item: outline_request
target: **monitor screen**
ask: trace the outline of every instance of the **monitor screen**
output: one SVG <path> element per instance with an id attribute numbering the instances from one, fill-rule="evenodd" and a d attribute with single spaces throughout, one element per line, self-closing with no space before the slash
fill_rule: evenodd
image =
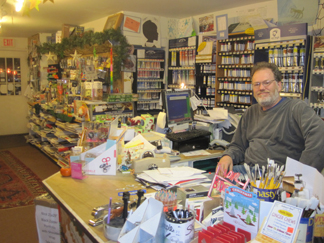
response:
<path id="1" fill-rule="evenodd" d="M 164 95 L 166 113 L 167 117 L 167 122 L 168 126 L 173 125 L 187 123 L 191 123 L 193 120 L 193 112 L 191 108 L 190 99 L 190 90 L 185 90 L 181 91 L 165 91 L 165 97 Z"/>

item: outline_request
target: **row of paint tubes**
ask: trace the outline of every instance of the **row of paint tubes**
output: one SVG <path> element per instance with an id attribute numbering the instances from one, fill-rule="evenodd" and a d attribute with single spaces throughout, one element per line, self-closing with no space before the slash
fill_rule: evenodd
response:
<path id="1" fill-rule="evenodd" d="M 206 96 L 215 95 L 215 88 L 207 87 L 206 88 L 206 95 L 208 95 Z M 200 86 L 198 86 L 198 93 L 197 91 L 198 95 L 202 95 L 201 94 L 202 87 Z"/>
<path id="2" fill-rule="evenodd" d="M 324 58 L 323 53 L 315 53 L 314 56 L 315 58 L 314 69 L 324 69 Z"/>
<path id="3" fill-rule="evenodd" d="M 196 52 L 193 48 L 193 50 L 183 50 L 179 51 L 179 65 L 182 66 L 191 66 L 195 65 L 195 62 Z M 171 66 L 177 66 L 177 53 L 176 51 L 172 51 L 171 54 Z"/>
<path id="4" fill-rule="evenodd" d="M 160 63 L 161 62 L 145 61 L 138 61 L 138 68 L 152 68 L 157 69 L 161 68 Z"/>
<path id="5" fill-rule="evenodd" d="M 254 48 L 254 41 L 248 41 L 245 43 L 234 42 L 232 46 L 232 42 L 222 43 L 221 44 L 221 51 L 223 52 L 238 51 L 253 50 Z M 233 47 L 233 51 L 232 49 Z"/>
<path id="6" fill-rule="evenodd" d="M 273 63 L 277 65 L 279 67 L 287 67 L 300 66 L 304 66 L 305 64 L 305 46 L 291 45 L 290 45 L 286 47 L 281 47 L 273 48 L 269 49 L 269 63 Z"/>
<path id="7" fill-rule="evenodd" d="M 246 69 L 224 69 L 224 77 L 250 77 L 250 72 L 251 74 L 250 70 Z"/>
<path id="8" fill-rule="evenodd" d="M 172 73 L 172 83 L 175 84 L 179 84 L 183 83 L 189 85 L 195 85 L 195 74 L 194 70 L 173 70 Z"/>
<path id="9" fill-rule="evenodd" d="M 219 88 L 220 90 L 224 89 L 229 90 L 238 90 L 251 91 L 252 89 L 252 87 L 251 82 L 243 82 L 245 83 L 239 82 L 220 82 L 219 84 Z"/>
<path id="10" fill-rule="evenodd" d="M 137 88 L 140 89 L 148 89 L 161 88 L 161 82 L 138 82 L 137 84 Z"/>
<path id="11" fill-rule="evenodd" d="M 221 97 L 221 102 L 227 102 L 236 103 L 240 103 L 249 104 L 251 101 L 251 96 L 246 96 L 230 94 L 222 94 Z"/>
<path id="12" fill-rule="evenodd" d="M 282 92 L 297 93 L 302 93 L 303 91 L 303 74 L 289 73 L 291 74 L 286 73 L 284 75 L 283 73 L 282 86 Z"/>
<path id="13" fill-rule="evenodd" d="M 139 93 L 139 100 L 156 100 L 160 98 L 160 92 L 149 92 L 145 93 Z"/>
<path id="14" fill-rule="evenodd" d="M 138 71 L 138 78 L 160 78 L 160 71 Z"/>
<path id="15" fill-rule="evenodd" d="M 254 62 L 254 55 L 252 54 L 248 55 L 242 55 L 241 57 L 235 56 L 223 56 L 221 62 L 223 64 L 253 64 Z"/>
<path id="16" fill-rule="evenodd" d="M 137 107 L 138 107 L 138 110 L 149 110 L 158 109 L 162 109 L 161 105 L 160 105 L 157 103 L 139 103 Z"/>

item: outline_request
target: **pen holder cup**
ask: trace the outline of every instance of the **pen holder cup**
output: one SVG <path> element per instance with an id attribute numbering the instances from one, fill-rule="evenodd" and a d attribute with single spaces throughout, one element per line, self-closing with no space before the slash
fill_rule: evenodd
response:
<path id="1" fill-rule="evenodd" d="M 117 217 L 110 220 L 109 224 L 107 224 L 107 216 L 105 216 L 103 220 L 104 232 L 105 237 L 109 240 L 117 241 L 118 239 L 118 237 L 124 224 L 124 219 L 120 217 Z"/>
<path id="2" fill-rule="evenodd" d="M 276 189 L 263 189 L 255 187 L 252 187 L 252 191 L 256 194 L 257 194 L 257 198 L 260 200 L 270 202 L 275 202 L 273 201 L 278 200 L 278 193 L 277 195 L 278 188 Z"/>
<path id="3" fill-rule="evenodd" d="M 164 221 L 165 229 L 164 236 L 165 240 L 164 243 L 183 242 L 191 242 L 194 237 L 194 227 L 195 219 L 196 215 L 195 215 L 194 211 L 190 210 L 188 211 L 190 212 L 189 217 L 183 218 L 179 218 L 177 219 L 173 217 L 173 210 L 170 214 L 170 211 L 165 213 L 165 223 Z M 185 211 L 187 210 L 182 210 Z"/>

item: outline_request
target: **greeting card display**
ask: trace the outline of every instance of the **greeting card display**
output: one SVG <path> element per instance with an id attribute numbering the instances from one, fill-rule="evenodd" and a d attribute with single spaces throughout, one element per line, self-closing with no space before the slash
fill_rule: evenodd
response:
<path id="1" fill-rule="evenodd" d="M 259 209 L 259 201 L 256 194 L 251 192 L 248 192 L 239 188 L 235 186 L 231 186 L 226 189 L 225 188 L 224 211 L 224 222 L 231 223 L 229 224 L 235 225 L 236 229 L 238 228 L 242 229 L 251 233 L 252 239 L 256 236 L 258 231 Z"/>

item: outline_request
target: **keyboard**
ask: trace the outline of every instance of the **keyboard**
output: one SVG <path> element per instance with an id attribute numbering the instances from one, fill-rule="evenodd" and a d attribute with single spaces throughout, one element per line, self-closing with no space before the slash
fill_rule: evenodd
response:
<path id="1" fill-rule="evenodd" d="M 193 139 L 200 137 L 209 136 L 211 135 L 211 132 L 203 130 L 200 130 L 194 129 L 188 131 L 176 133 L 167 133 L 165 137 L 174 142 L 178 142 L 185 141 Z"/>

